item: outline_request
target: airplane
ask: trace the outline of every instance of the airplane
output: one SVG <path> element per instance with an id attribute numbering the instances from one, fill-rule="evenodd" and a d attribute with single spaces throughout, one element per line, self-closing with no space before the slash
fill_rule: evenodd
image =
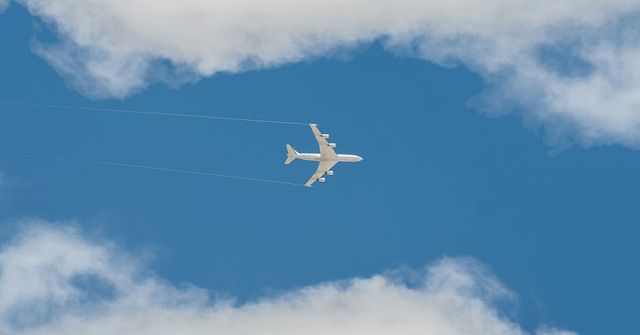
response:
<path id="1" fill-rule="evenodd" d="M 339 162 L 358 162 L 363 160 L 361 156 L 346 154 L 337 154 L 334 150 L 337 144 L 328 142 L 329 134 L 324 134 L 320 132 L 316 124 L 308 124 L 311 128 L 315 138 L 319 145 L 320 153 L 299 153 L 290 145 L 286 143 L 287 154 L 287 158 L 284 164 L 287 165 L 294 161 L 297 158 L 309 161 L 318 161 L 319 163 L 317 170 L 307 182 L 304 186 L 310 187 L 317 181 L 324 183 L 326 180 L 323 176 L 325 173 L 330 176 L 334 174 L 333 170 L 330 169 Z"/>

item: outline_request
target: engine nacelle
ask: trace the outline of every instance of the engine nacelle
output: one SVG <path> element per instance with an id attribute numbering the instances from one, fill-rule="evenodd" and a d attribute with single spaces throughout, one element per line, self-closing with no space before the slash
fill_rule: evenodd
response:
<path id="1" fill-rule="evenodd" d="M 329 143 L 329 146 L 332 148 L 336 148 L 336 143 Z"/>
<path id="2" fill-rule="evenodd" d="M 334 171 L 332 170 L 330 170 L 326 172 L 327 175 L 332 176 L 334 175 Z"/>
<path id="3" fill-rule="evenodd" d="M 327 139 L 331 136 L 328 134 L 322 134 L 321 136 L 326 139 Z"/>
<path id="4" fill-rule="evenodd" d="M 318 181 L 322 183 L 323 183 L 327 180 L 323 177 L 321 178 L 319 178 Z"/>

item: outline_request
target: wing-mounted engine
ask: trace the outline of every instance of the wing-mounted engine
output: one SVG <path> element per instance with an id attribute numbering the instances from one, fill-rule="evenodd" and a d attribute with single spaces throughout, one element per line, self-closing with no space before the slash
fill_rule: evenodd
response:
<path id="1" fill-rule="evenodd" d="M 323 177 L 319 178 L 318 177 L 318 181 L 322 183 L 326 182 L 326 179 Z"/>
<path id="2" fill-rule="evenodd" d="M 330 138 L 330 134 L 326 133 L 325 134 L 321 134 L 322 137 L 326 139 L 329 139 Z"/>
<path id="3" fill-rule="evenodd" d="M 326 172 L 327 175 L 332 176 L 334 175 L 334 171 L 332 170 L 330 170 Z"/>
<path id="4" fill-rule="evenodd" d="M 337 144 L 335 143 L 329 143 L 328 145 L 332 148 L 336 148 Z"/>

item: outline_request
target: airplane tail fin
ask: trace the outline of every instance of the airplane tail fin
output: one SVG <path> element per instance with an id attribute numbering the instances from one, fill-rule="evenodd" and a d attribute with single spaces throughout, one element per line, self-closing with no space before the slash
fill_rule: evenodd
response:
<path id="1" fill-rule="evenodd" d="M 287 154 L 287 158 L 285 162 L 286 166 L 287 165 L 294 161 L 297 157 L 298 153 L 291 145 L 287 144 L 286 143 Z"/>

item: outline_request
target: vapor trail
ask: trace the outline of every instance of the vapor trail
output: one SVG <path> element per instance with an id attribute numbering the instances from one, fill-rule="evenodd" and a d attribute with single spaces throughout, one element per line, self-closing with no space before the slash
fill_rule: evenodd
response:
<path id="1" fill-rule="evenodd" d="M 36 107 L 71 110 L 79 110 L 99 112 L 106 112 L 126 114 L 148 115 L 155 116 L 177 117 L 192 118 L 207 119 L 246 122 L 267 123 L 276 124 L 299 125 L 308 125 L 305 123 L 271 120 L 227 117 L 191 114 L 169 113 L 132 110 L 106 108 L 86 107 L 69 106 L 65 105 L 43 104 L 30 103 L 6 101 L 0 101 L 0 104 L 9 105 L 31 107 Z"/>
<path id="2" fill-rule="evenodd" d="M 269 179 L 256 178 L 232 175 L 189 170 L 168 168 L 154 166 L 115 162 L 92 160 L 86 160 L 62 158 L 57 157 L 39 156 L 23 156 L 25 157 L 41 159 L 46 159 L 62 161 L 66 161 L 110 166 L 142 169 L 187 174 L 191 175 L 208 176 L 233 179 L 257 182 L 261 182 L 278 184 L 303 187 L 305 185 Z"/>

